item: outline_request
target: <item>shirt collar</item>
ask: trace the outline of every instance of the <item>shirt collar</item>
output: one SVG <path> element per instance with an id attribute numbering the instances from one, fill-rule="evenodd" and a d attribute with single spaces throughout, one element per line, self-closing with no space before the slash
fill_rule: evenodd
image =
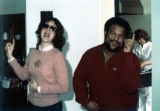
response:
<path id="1" fill-rule="evenodd" d="M 39 50 L 42 51 L 48 51 L 52 49 L 53 48 L 53 44 L 50 45 L 44 48 L 41 48 L 41 45 L 39 45 Z"/>

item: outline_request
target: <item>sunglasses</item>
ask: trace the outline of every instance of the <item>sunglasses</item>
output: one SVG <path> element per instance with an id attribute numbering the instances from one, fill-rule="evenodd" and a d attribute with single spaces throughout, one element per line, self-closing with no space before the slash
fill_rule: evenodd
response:
<path id="1" fill-rule="evenodd" d="M 42 27 L 43 28 L 48 28 L 53 31 L 56 31 L 57 28 L 53 26 L 51 26 L 47 24 L 43 24 Z"/>

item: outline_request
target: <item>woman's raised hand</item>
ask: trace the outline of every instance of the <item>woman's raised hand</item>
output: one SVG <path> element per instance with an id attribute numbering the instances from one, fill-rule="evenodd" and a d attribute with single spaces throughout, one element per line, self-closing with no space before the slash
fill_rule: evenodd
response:
<path id="1" fill-rule="evenodd" d="M 13 52 L 15 44 L 15 39 L 13 37 L 13 42 L 12 43 L 8 42 L 6 44 L 5 49 L 7 58 L 10 59 L 13 57 Z"/>

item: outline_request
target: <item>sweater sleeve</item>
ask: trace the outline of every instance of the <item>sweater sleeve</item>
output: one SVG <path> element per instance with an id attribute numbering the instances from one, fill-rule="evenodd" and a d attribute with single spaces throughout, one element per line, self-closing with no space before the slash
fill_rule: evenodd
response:
<path id="1" fill-rule="evenodd" d="M 60 52 L 61 53 L 57 53 L 55 56 L 56 60 L 55 58 L 55 68 L 54 68 L 56 75 L 56 82 L 54 83 L 40 84 L 41 91 L 39 92 L 42 94 L 59 94 L 66 93 L 68 91 L 69 85 L 68 72 L 66 62 L 64 57 L 62 53 Z"/>
<path id="2" fill-rule="evenodd" d="M 28 69 L 27 71 L 28 65 L 29 57 L 27 57 L 25 63 L 25 65 L 23 67 L 18 63 L 16 59 L 14 59 L 10 62 L 9 63 L 10 67 L 11 66 L 15 73 L 19 78 L 20 79 L 23 81 L 27 79 L 28 77 Z M 29 55 L 30 55 L 30 54 L 29 53 Z"/>
<path id="3" fill-rule="evenodd" d="M 126 92 L 131 93 L 135 92 L 140 86 L 140 63 L 138 59 L 133 53 L 129 52 L 130 53 L 125 52 L 123 55 L 122 59 L 123 63 L 121 66 L 121 72 L 122 74 L 121 79 L 122 87 Z"/>
<path id="4" fill-rule="evenodd" d="M 83 105 L 85 108 L 89 102 L 88 93 L 87 81 L 86 76 L 87 75 L 86 71 L 87 61 L 85 60 L 88 60 L 86 56 L 84 54 L 80 61 L 75 71 L 73 81 L 73 86 L 75 94 L 76 101 Z"/>

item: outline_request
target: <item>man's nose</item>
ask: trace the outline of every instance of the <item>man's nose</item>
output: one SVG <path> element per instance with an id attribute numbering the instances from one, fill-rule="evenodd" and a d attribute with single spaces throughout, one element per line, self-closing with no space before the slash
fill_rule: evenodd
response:
<path id="1" fill-rule="evenodd" d="M 114 40 L 116 40 L 117 41 L 119 37 L 120 36 L 116 35 L 114 36 Z"/>
<path id="2" fill-rule="evenodd" d="M 47 28 L 46 29 L 46 30 L 50 30 L 50 27 L 49 27 Z"/>

